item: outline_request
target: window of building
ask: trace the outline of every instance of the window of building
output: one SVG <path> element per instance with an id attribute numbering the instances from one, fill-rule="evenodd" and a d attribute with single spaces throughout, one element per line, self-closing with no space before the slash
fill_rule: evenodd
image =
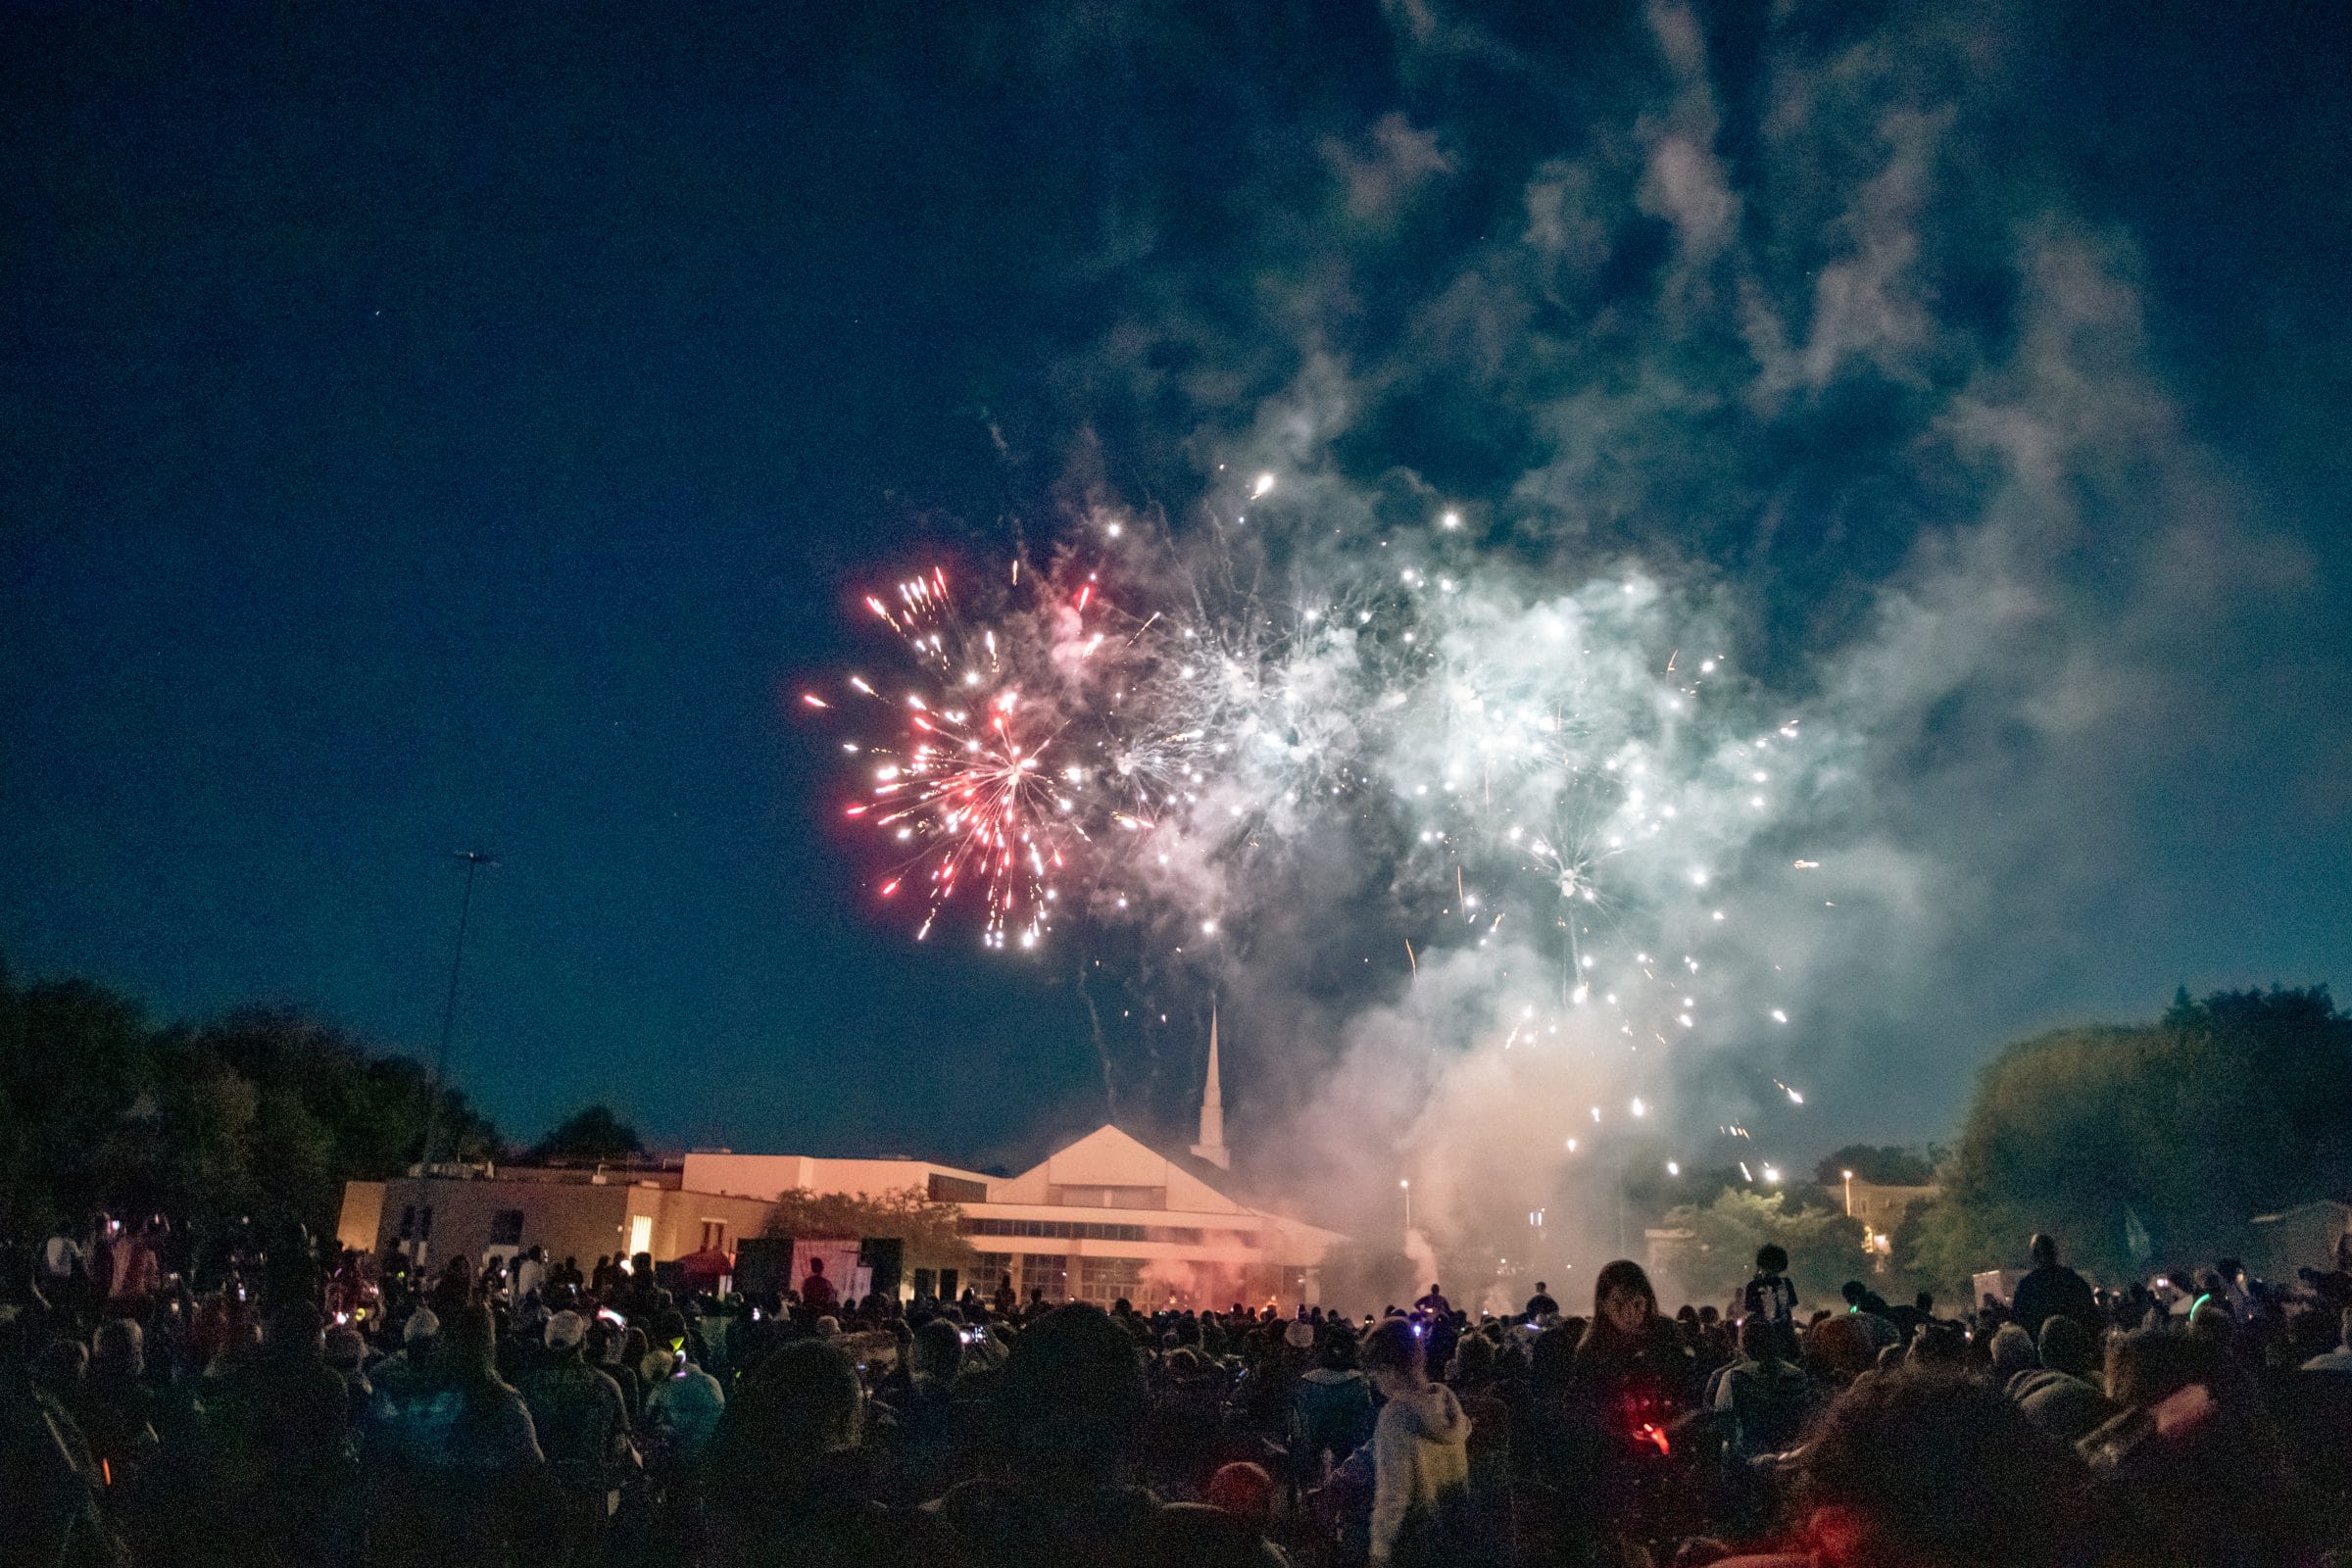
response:
<path id="1" fill-rule="evenodd" d="M 1047 1302 L 1060 1302 L 1068 1299 L 1068 1260 L 1066 1255 L 1027 1254 L 1022 1257 L 1019 1291 L 1024 1299 L 1033 1292 L 1042 1292 Z"/>
<path id="2" fill-rule="evenodd" d="M 1105 1306 L 1122 1298 L 1135 1301 L 1142 1294 L 1142 1259 L 1081 1257 L 1078 1298 Z"/>
<path id="3" fill-rule="evenodd" d="M 1004 1252 L 976 1252 L 974 1262 L 969 1272 L 970 1285 L 984 1297 L 992 1296 L 1000 1284 L 1011 1278 L 1011 1255 Z"/>
<path id="4" fill-rule="evenodd" d="M 1164 1209 L 1167 1205 L 1165 1186 L 1049 1186 L 1047 1202 L 1056 1206 L 1087 1206 Z"/>
<path id="5" fill-rule="evenodd" d="M 416 1205 L 411 1204 L 403 1207 L 398 1224 L 397 1239 L 403 1243 L 415 1239 L 417 1214 Z"/>
<path id="6" fill-rule="evenodd" d="M 985 1182 L 948 1176 L 934 1172 L 928 1176 L 927 1195 L 930 1200 L 944 1202 L 986 1202 L 987 1189 Z"/>
<path id="7" fill-rule="evenodd" d="M 524 1211 L 520 1209 L 494 1210 L 491 1224 L 489 1246 L 520 1246 L 524 1225 Z"/>
<path id="8" fill-rule="evenodd" d="M 962 1218 L 957 1223 L 958 1233 L 965 1236 L 1141 1242 L 1148 1241 L 1198 1245 L 1201 1239 L 1201 1232 L 1193 1228 L 1075 1221 L 1045 1221 L 1029 1219 Z"/>
<path id="9" fill-rule="evenodd" d="M 706 1251 L 726 1250 L 727 1228 L 725 1221 L 706 1218 L 701 1222 L 701 1235 L 700 1250 Z"/>

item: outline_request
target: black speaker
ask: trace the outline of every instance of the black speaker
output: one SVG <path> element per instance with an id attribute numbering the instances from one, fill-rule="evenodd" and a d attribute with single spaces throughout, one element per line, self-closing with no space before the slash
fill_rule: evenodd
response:
<path id="1" fill-rule="evenodd" d="M 944 1302 L 951 1302 L 956 1299 L 958 1283 L 958 1271 L 955 1269 L 941 1269 L 940 1274 L 940 1299 Z"/>
<path id="2" fill-rule="evenodd" d="M 791 1238 L 744 1238 L 737 1245 L 733 1289 L 740 1294 L 753 1297 L 780 1296 L 790 1289 L 794 1245 Z"/>
<path id="3" fill-rule="evenodd" d="M 858 1264 L 870 1270 L 871 1278 L 870 1289 L 888 1299 L 896 1299 L 900 1290 L 904 1249 L 902 1240 L 895 1238 L 864 1239 L 859 1243 Z"/>

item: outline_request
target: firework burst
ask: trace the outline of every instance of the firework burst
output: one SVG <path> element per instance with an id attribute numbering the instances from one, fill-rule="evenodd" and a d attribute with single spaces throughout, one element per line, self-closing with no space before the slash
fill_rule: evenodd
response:
<path id="1" fill-rule="evenodd" d="M 864 603 L 895 638 L 906 672 L 882 689 L 858 676 L 806 702 L 853 723 L 881 718 L 883 738 L 844 742 L 870 773 L 851 815 L 873 826 L 888 857 L 877 889 L 920 902 L 919 936 L 969 902 L 986 946 L 1036 948 L 1063 917 L 1142 921 L 1183 941 L 1245 943 L 1266 890 L 1282 888 L 1297 845 L 1333 836 L 1389 864 L 1390 907 L 1415 974 L 1441 950 L 1512 942 L 1549 954 L 1553 977 L 1514 1006 L 1513 1042 L 1607 1026 L 1629 1052 L 1675 1045 L 1702 1031 L 1709 1004 L 1733 1000 L 1715 986 L 1705 951 L 1733 918 L 1720 888 L 1773 817 L 1778 777 L 1801 746 L 1795 724 L 1763 722 L 1722 655 L 1683 652 L 1695 626 L 1647 579 L 1621 574 L 1544 594 L 1463 553 L 1451 532 L 1435 534 L 1422 555 L 1291 561 L 1276 593 L 1224 554 L 1183 554 L 1164 532 L 1123 517 L 1042 571 L 1016 564 L 984 610 L 966 611 L 937 567 Z"/>

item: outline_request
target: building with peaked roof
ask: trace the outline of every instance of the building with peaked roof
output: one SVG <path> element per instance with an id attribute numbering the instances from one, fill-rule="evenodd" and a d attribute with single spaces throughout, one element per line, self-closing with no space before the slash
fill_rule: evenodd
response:
<path id="1" fill-rule="evenodd" d="M 1140 1308 L 1278 1303 L 1287 1308 L 1319 1300 L 1319 1265 L 1344 1236 L 1253 1205 L 1236 1196 L 1224 1127 L 1214 1013 L 1198 1140 L 1183 1156 L 1163 1153 L 1112 1123 L 1099 1127 L 1015 1176 L 996 1178 L 917 1160 L 832 1160 L 794 1155 L 688 1154 L 684 1164 L 687 1190 L 772 1200 L 792 1190 L 875 1196 L 915 1187 L 960 1206 L 959 1229 L 978 1256 L 968 1278 L 913 1279 L 950 1297 L 968 1284 L 987 1296 L 1005 1283 L 1024 1300 L 1036 1292 L 1049 1301 L 1083 1298 L 1106 1305 L 1122 1297 Z"/>
<path id="2" fill-rule="evenodd" d="M 953 1296 L 968 1284 L 987 1296 L 1007 1283 L 1021 1299 L 1130 1301 L 1138 1308 L 1315 1303 L 1320 1298 L 1319 1266 L 1343 1236 L 1247 1202 L 1238 1193 L 1225 1137 L 1214 1012 L 1197 1140 L 1185 1154 L 1165 1154 L 1116 1125 L 1103 1124 L 1015 1176 L 993 1176 L 930 1160 L 694 1152 L 677 1164 L 623 1171 L 442 1168 L 385 1182 L 349 1184 L 339 1233 L 344 1244 L 429 1267 L 457 1254 L 487 1260 L 536 1244 L 588 1264 L 606 1252 L 650 1252 L 658 1264 L 760 1235 L 782 1196 L 796 1191 L 876 1197 L 911 1190 L 960 1208 L 958 1228 L 977 1255 L 970 1270 L 913 1271 L 905 1288 Z"/>
<path id="3" fill-rule="evenodd" d="M 1228 1193 L 1232 1177 L 1217 1163 L 1160 1153 L 1115 1125 L 1104 1124 L 1009 1180 L 991 1181 L 987 1202 L 964 1205 L 959 1228 L 978 1254 L 974 1281 L 986 1292 L 1004 1279 L 1024 1298 L 1038 1291 L 1048 1299 L 1129 1300 L 1140 1308 L 1277 1303 L 1287 1308 L 1320 1300 L 1320 1265 L 1341 1235 L 1244 1202 Z"/>

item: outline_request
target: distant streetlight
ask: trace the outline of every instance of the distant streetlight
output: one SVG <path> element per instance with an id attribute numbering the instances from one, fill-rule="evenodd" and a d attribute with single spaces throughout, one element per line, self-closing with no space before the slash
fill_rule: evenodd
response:
<path id="1" fill-rule="evenodd" d="M 1851 1192 L 1851 1184 L 1855 1173 L 1849 1169 L 1842 1169 L 1841 1176 L 1844 1188 L 1844 1207 L 1846 1217 L 1851 1218 L 1853 1213 Z"/>
<path id="2" fill-rule="evenodd" d="M 1404 1227 L 1409 1236 L 1411 1229 L 1411 1203 L 1409 1179 L 1400 1178 L 1398 1186 L 1404 1194 Z"/>
<path id="3" fill-rule="evenodd" d="M 421 1173 L 430 1174 L 438 1133 L 466 939 L 475 875 L 482 869 L 498 865 L 497 860 L 486 853 L 471 850 L 454 853 L 467 864 L 458 927 L 451 977 L 445 1004 L 444 1019 L 430 1086 L 420 1162 Z"/>

